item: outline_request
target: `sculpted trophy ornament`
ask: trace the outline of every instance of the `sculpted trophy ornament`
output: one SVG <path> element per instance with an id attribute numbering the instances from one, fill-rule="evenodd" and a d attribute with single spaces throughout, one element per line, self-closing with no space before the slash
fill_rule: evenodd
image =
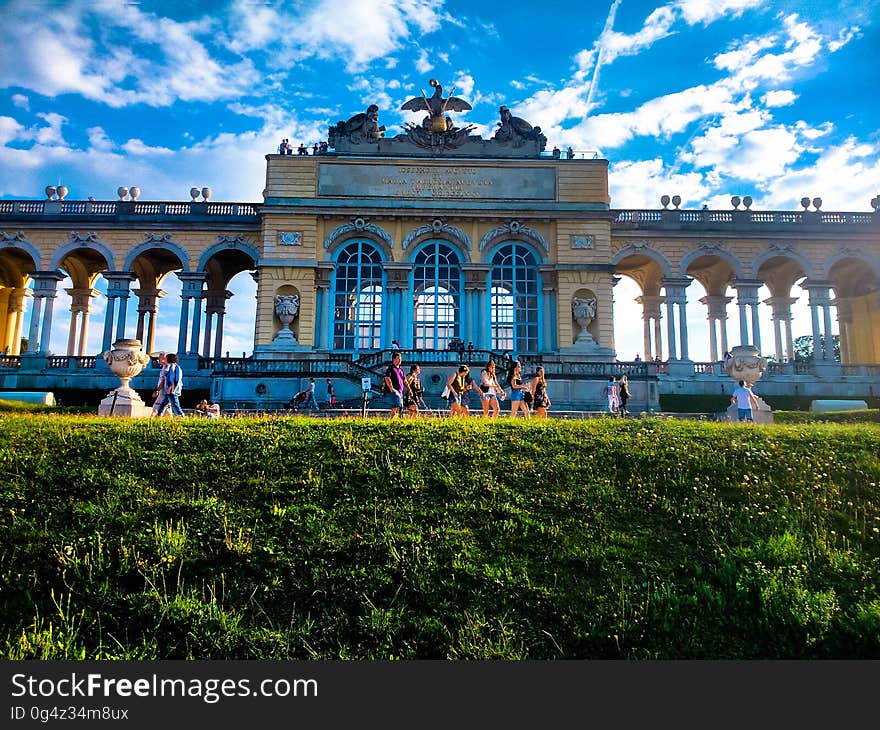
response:
<path id="1" fill-rule="evenodd" d="M 134 390 L 130 388 L 129 383 L 132 378 L 137 376 L 150 361 L 150 357 L 142 351 L 140 339 L 121 339 L 113 342 L 113 349 L 103 352 L 103 359 L 109 366 L 112 372 L 120 378 L 121 386 L 110 392 L 101 402 L 98 411 L 99 415 L 110 415 L 134 417 L 148 417 L 151 410 Z"/>
<path id="2" fill-rule="evenodd" d="M 578 298 L 576 297 L 572 299 L 571 307 L 574 319 L 581 328 L 581 331 L 576 339 L 576 343 L 594 343 L 594 339 L 587 329 L 590 323 L 595 319 L 597 310 L 597 298 Z"/>

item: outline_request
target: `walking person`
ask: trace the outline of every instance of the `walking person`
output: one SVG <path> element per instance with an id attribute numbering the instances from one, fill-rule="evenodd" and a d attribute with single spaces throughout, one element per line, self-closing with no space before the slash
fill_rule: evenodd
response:
<path id="1" fill-rule="evenodd" d="M 154 417 L 164 415 L 168 411 L 168 400 L 165 393 L 165 381 L 168 365 L 166 357 L 166 353 L 163 351 L 158 353 L 157 361 L 160 368 L 160 372 L 157 383 L 156 389 L 153 394 L 154 401 L 150 415 L 150 417 Z"/>
<path id="2" fill-rule="evenodd" d="M 166 354 L 167 368 L 164 384 L 164 388 L 167 400 L 173 415 L 184 417 L 185 415 L 181 407 L 179 399 L 182 393 L 183 381 L 183 374 L 178 362 L 178 356 L 174 353 Z"/>
<path id="3" fill-rule="evenodd" d="M 332 406 L 336 404 L 335 391 L 331 379 L 327 377 L 326 382 L 326 396 L 325 401 L 328 406 Z"/>
<path id="4" fill-rule="evenodd" d="M 414 363 L 405 379 L 405 386 L 404 405 L 407 410 L 409 416 L 414 417 L 418 416 L 418 405 L 425 405 L 422 397 L 423 389 L 420 380 L 420 366 Z"/>
<path id="5" fill-rule="evenodd" d="M 606 393 L 608 404 L 608 412 L 612 415 L 617 415 L 620 403 L 619 396 L 619 387 L 616 380 L 616 376 L 611 375 L 606 385 Z"/>
<path id="6" fill-rule="evenodd" d="M 743 422 L 743 421 L 754 422 L 753 415 L 753 409 L 757 410 L 759 406 L 757 399 L 750 387 L 742 380 L 740 380 L 731 397 L 731 403 L 736 404 L 738 412 L 738 421 Z"/>
<path id="7" fill-rule="evenodd" d="M 518 412 L 522 411 L 524 418 L 530 418 L 530 413 L 529 408 L 527 404 L 524 400 L 524 393 L 527 389 L 523 381 L 522 374 L 522 367 L 519 361 L 515 361 L 508 382 L 511 389 L 511 406 L 510 417 L 515 418 Z"/>
<path id="8" fill-rule="evenodd" d="M 306 395 L 306 405 L 310 405 L 314 413 L 319 412 L 319 407 L 315 393 L 316 387 L 314 378 L 310 378 L 307 387 L 305 391 Z"/>
<path id="9" fill-rule="evenodd" d="M 491 417 L 498 417 L 500 410 L 499 400 L 505 396 L 503 388 L 498 383 L 496 372 L 496 364 L 491 359 L 481 371 L 481 376 L 480 389 L 482 392 L 482 404 L 483 416 L 489 417 L 491 412 Z"/>
<path id="10" fill-rule="evenodd" d="M 399 417 L 404 406 L 405 377 L 401 365 L 401 354 L 399 350 L 395 350 L 392 354 L 391 362 L 386 369 L 383 379 L 384 388 L 391 405 L 390 414 L 391 419 Z"/>
<path id="11" fill-rule="evenodd" d="M 469 415 L 469 410 L 465 400 L 465 394 L 469 394 L 472 381 L 470 382 L 468 365 L 460 365 L 456 372 L 452 373 L 447 381 L 445 392 L 449 400 L 450 408 L 450 414 L 454 416 L 463 415 Z"/>
<path id="12" fill-rule="evenodd" d="M 628 400 L 631 396 L 631 394 L 628 388 L 628 377 L 624 374 L 620 379 L 618 388 L 619 392 L 619 412 L 622 417 L 629 413 L 626 407 Z"/>
<path id="13" fill-rule="evenodd" d="M 532 396 L 532 404 L 537 418 L 547 418 L 547 410 L 550 408 L 551 404 L 547 390 L 547 383 L 543 366 L 537 366 L 535 376 L 531 382 L 530 388 Z"/>

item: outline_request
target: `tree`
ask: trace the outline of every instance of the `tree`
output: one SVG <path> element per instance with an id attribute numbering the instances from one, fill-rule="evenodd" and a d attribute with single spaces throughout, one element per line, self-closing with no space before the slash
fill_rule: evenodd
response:
<path id="1" fill-rule="evenodd" d="M 814 353 L 813 342 L 813 337 L 810 335 L 806 335 L 795 338 L 793 342 L 795 362 L 812 362 Z M 840 360 L 840 344 L 838 335 L 832 335 L 833 349 L 833 360 L 839 362 Z M 824 349 L 825 336 L 823 334 L 820 338 L 820 348 Z"/>

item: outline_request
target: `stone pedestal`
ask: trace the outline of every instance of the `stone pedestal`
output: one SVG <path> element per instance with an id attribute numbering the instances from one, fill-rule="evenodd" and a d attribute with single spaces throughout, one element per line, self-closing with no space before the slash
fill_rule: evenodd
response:
<path id="1" fill-rule="evenodd" d="M 125 391 L 120 387 L 107 395 L 100 403 L 98 409 L 98 415 L 142 418 L 150 416 L 152 410 L 151 406 L 147 406 L 137 393 L 130 388 Z"/>
<path id="2" fill-rule="evenodd" d="M 152 410 L 129 385 L 131 378 L 137 376 L 151 359 L 143 352 L 140 341 L 136 339 L 121 339 L 113 343 L 113 349 L 105 352 L 103 358 L 114 374 L 120 378 L 121 386 L 110 392 L 99 404 L 98 414 L 127 417 L 148 417 Z"/>

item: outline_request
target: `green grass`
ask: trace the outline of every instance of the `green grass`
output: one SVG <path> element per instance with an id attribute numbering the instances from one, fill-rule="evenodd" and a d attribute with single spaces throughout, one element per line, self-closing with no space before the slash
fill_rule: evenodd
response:
<path id="1" fill-rule="evenodd" d="M 880 658 L 880 428 L 874 425 L 751 426 L 654 419 L 524 422 L 445 419 L 416 422 L 300 418 L 130 421 L 80 417 L 7 415 L 0 418 L 0 651 L 5 659 L 152 658 L 248 659 L 493 658 Z"/>

